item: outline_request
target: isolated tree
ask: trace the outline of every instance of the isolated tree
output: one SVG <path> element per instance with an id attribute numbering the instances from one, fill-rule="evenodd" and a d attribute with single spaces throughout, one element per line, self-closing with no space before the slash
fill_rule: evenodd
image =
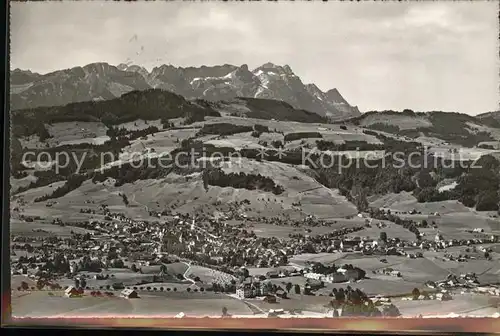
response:
<path id="1" fill-rule="evenodd" d="M 125 265 L 124 264 L 123 260 L 119 259 L 114 259 L 111 264 L 111 267 L 116 268 L 124 268 Z"/>
<path id="2" fill-rule="evenodd" d="M 340 302 L 344 302 L 346 298 L 346 294 L 344 290 L 344 288 L 340 288 L 337 293 L 336 296 L 337 300 Z"/>
<path id="3" fill-rule="evenodd" d="M 413 299 L 416 299 L 414 300 L 418 299 L 419 295 L 420 297 L 420 292 L 418 288 L 414 288 L 412 291 L 412 295 Z"/>
<path id="4" fill-rule="evenodd" d="M 383 307 L 382 314 L 383 316 L 392 317 L 396 317 L 401 316 L 401 314 L 399 310 L 395 305 L 391 303 L 390 305 L 387 305 Z"/>
<path id="5" fill-rule="evenodd" d="M 288 263 L 288 257 L 286 255 L 282 255 L 280 259 L 280 264 L 283 265 L 287 265 Z"/>
<path id="6" fill-rule="evenodd" d="M 46 284 L 44 280 L 40 279 L 39 279 L 36 284 L 36 288 L 39 290 L 41 290 L 45 287 L 45 283 Z"/>
<path id="7" fill-rule="evenodd" d="M 387 233 L 385 231 L 381 231 L 380 234 L 380 240 L 384 242 L 387 242 Z"/>
<path id="8" fill-rule="evenodd" d="M 127 206 L 129 205 L 129 201 L 127 196 L 124 194 L 122 194 L 123 203 Z"/>
<path id="9" fill-rule="evenodd" d="M 29 286 L 27 282 L 23 281 L 22 280 L 21 285 L 22 290 L 29 290 Z"/>

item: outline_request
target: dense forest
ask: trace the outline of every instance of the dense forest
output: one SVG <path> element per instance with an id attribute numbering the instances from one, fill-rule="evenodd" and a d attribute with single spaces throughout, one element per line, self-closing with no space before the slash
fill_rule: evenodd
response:
<path id="1" fill-rule="evenodd" d="M 284 191 L 282 186 L 278 185 L 271 179 L 262 175 L 246 174 L 242 172 L 238 173 L 230 172 L 232 173 L 226 173 L 221 169 L 205 169 L 202 176 L 205 188 L 208 189 L 209 185 L 224 187 L 230 187 L 251 190 L 260 190 L 268 192 L 271 192 L 276 195 L 281 195 Z"/>
<path id="2" fill-rule="evenodd" d="M 500 162 L 490 155 L 484 156 L 476 162 L 464 162 L 451 168 L 450 162 L 428 159 L 430 163 L 427 167 L 417 162 L 410 164 L 409 158 L 405 157 L 406 163 L 402 164 L 389 155 L 384 160 L 360 161 L 356 164 L 339 163 L 330 168 L 319 168 L 314 170 L 317 180 L 327 187 L 338 188 L 343 195 L 348 197 L 361 210 L 366 210 L 368 204 L 365 197 L 375 194 L 398 193 L 402 191 L 413 192 L 419 202 L 432 202 L 446 200 L 458 200 L 468 207 L 475 207 L 479 211 L 499 211 L 500 177 Z M 438 181 L 446 178 L 456 178 L 457 185 L 453 190 L 439 192 L 436 187 Z"/>

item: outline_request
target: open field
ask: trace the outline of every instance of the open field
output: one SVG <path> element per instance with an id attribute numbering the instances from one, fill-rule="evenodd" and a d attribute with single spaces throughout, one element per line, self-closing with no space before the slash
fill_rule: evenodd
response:
<path id="1" fill-rule="evenodd" d="M 166 130 L 155 133 L 156 134 L 147 135 L 147 139 L 140 139 L 133 140 L 129 146 L 125 147 L 122 154 L 120 154 L 120 159 L 124 159 L 133 154 L 140 158 L 139 153 L 142 153 L 146 148 L 153 150 L 157 153 L 164 154 L 168 153 L 179 146 L 181 141 L 193 137 L 196 133 L 198 129 L 190 128 L 182 129 Z"/>
<path id="2" fill-rule="evenodd" d="M 89 230 L 77 227 L 69 226 L 64 226 L 54 225 L 49 223 L 37 222 L 25 222 L 18 220 L 13 219 L 10 223 L 10 231 L 11 235 L 34 236 L 50 236 L 67 237 L 71 236 L 72 232 L 82 234 L 89 232 Z M 42 230 L 46 232 L 37 232 L 37 230 Z"/>
<path id="3" fill-rule="evenodd" d="M 415 317 L 419 315 L 427 316 L 440 315 L 444 315 L 452 313 L 458 314 L 479 315 L 483 315 L 490 316 L 496 313 L 500 312 L 499 307 L 492 307 L 492 298 L 486 295 L 468 294 L 460 294 L 456 295 L 453 295 L 453 299 L 449 301 L 428 300 L 422 301 L 409 301 L 393 300 L 393 302 L 404 316 L 410 316 Z"/>
<path id="4" fill-rule="evenodd" d="M 12 316 L 17 317 L 49 317 L 88 316 L 135 316 L 139 315 L 166 316 L 174 316 L 181 312 L 185 312 L 187 316 L 200 316 L 221 314 L 222 308 L 226 307 L 229 313 L 238 314 L 252 314 L 251 310 L 241 301 L 222 294 L 215 294 L 206 292 L 200 293 L 169 293 L 143 294 L 137 299 L 129 299 L 118 297 L 119 292 L 115 292 L 115 297 L 97 297 L 85 296 L 81 298 L 69 298 L 63 297 L 61 292 L 53 292 L 58 296 L 50 296 L 44 291 L 38 292 L 34 291 L 29 294 L 21 296 L 13 295 L 12 300 Z"/>
<path id="5" fill-rule="evenodd" d="M 277 162 L 259 162 L 243 158 L 240 160 L 236 158 L 236 162 L 231 161 L 222 163 L 222 168 L 226 173 L 233 172 L 237 173 L 242 172 L 249 174 L 258 174 L 272 178 L 277 184 L 284 187 L 285 192 L 277 196 L 269 196 L 274 200 L 278 199 L 282 206 L 282 210 L 291 209 L 294 202 L 300 202 L 302 211 L 306 213 L 314 214 L 318 217 L 335 217 L 339 218 L 353 215 L 357 213 L 355 207 L 336 191 L 324 187 L 315 180 L 291 165 Z M 264 196 L 263 200 L 265 203 L 265 196 Z"/>
<path id="6" fill-rule="evenodd" d="M 389 280 L 388 278 L 377 279 L 376 277 L 372 279 L 365 279 L 355 283 L 350 283 L 328 284 L 323 291 L 325 295 L 330 292 L 334 288 L 342 288 L 346 289 L 349 286 L 360 289 L 369 296 L 382 295 L 390 297 L 392 296 L 409 295 L 414 288 L 425 289 L 425 288 L 422 284 L 396 279 Z"/>
<path id="7" fill-rule="evenodd" d="M 68 298 L 62 297 L 62 292 L 54 291 L 51 297 L 47 291 L 19 292 L 14 291 L 12 297 L 13 316 L 18 317 L 28 316 L 32 317 L 57 316 L 118 316 L 133 316 L 142 315 L 157 316 L 162 315 L 173 316 L 182 311 L 189 316 L 198 316 L 215 315 L 225 306 L 230 314 L 252 315 L 252 310 L 244 302 L 226 295 L 207 292 L 192 293 L 180 292 L 140 292 L 140 299 L 127 299 L 118 297 L 119 292 L 115 292 L 115 297 L 98 297 Z M 279 299 L 277 303 L 271 304 L 255 299 L 245 300 L 251 305 L 263 311 L 280 308 L 287 310 L 294 309 L 305 310 L 320 313 L 326 313 L 326 304 L 332 299 L 328 295 L 332 288 L 345 288 L 349 285 L 359 288 L 369 295 L 381 294 L 389 296 L 407 294 L 415 287 L 426 290 L 417 284 L 396 280 L 392 281 L 375 279 L 367 279 L 354 284 L 327 284 L 327 287 L 318 292 L 324 296 L 314 296 L 298 295 L 291 292 L 288 299 Z M 491 315 L 498 312 L 498 307 L 492 306 L 495 300 L 487 295 L 465 294 L 453 294 L 453 300 L 449 301 L 403 301 L 397 298 L 393 298 L 393 302 L 400 310 L 404 316 L 458 314 L 484 314 Z M 277 284 L 282 285 L 281 281 L 293 280 L 293 283 L 301 283 L 300 277 L 277 279 Z"/>
<path id="8" fill-rule="evenodd" d="M 162 129 L 162 124 L 160 119 L 154 120 L 149 120 L 137 119 L 137 120 L 120 124 L 116 125 L 115 127 L 119 129 L 122 128 L 132 131 L 142 130 L 152 126 Z"/>
<path id="9" fill-rule="evenodd" d="M 10 181 L 10 192 L 13 193 L 17 192 L 20 188 L 24 188 L 29 186 L 32 182 L 36 182 L 38 178 L 35 176 L 31 174 L 29 174 L 29 175 L 25 177 L 20 179 L 10 178 L 9 183 Z"/>
<path id="10" fill-rule="evenodd" d="M 270 309 L 279 309 L 290 310 L 297 309 L 319 313 L 326 313 L 328 309 L 324 306 L 331 301 L 331 298 L 324 296 L 305 296 L 291 294 L 288 299 L 279 299 L 277 303 L 268 303 L 261 300 L 246 300 L 260 309 L 266 311 L 266 312 Z"/>
<path id="11" fill-rule="evenodd" d="M 343 253 L 319 253 L 317 254 L 301 254 L 293 256 L 290 260 L 291 263 L 305 267 L 308 262 L 320 262 L 325 265 L 329 265 L 345 258 L 347 254 Z"/>
<path id="12" fill-rule="evenodd" d="M 230 116 L 225 116 L 223 117 L 207 117 L 205 122 L 198 122 L 193 124 L 194 127 L 200 127 L 205 124 L 228 123 L 235 125 L 248 126 L 252 126 L 257 124 L 267 126 L 270 131 L 278 132 L 286 134 L 301 132 L 317 132 L 321 134 L 323 140 L 336 142 L 337 143 L 343 143 L 347 141 L 364 141 L 375 144 L 379 144 L 380 142 L 377 138 L 371 135 L 364 134 L 361 127 L 349 126 L 348 130 L 344 130 L 340 128 L 340 125 L 316 123 L 303 123 L 287 121 L 278 121 L 258 119 L 234 117 Z M 263 133 L 263 137 L 268 136 Z"/>
<path id="13" fill-rule="evenodd" d="M 247 268 L 249 272 L 250 275 L 253 276 L 266 275 L 267 272 L 272 271 L 279 271 L 277 272 L 285 271 L 292 272 L 296 271 L 300 268 L 298 267 L 292 266 L 288 266 L 271 267 L 263 268 L 256 268 L 258 267 L 252 268 Z"/>
<path id="14" fill-rule="evenodd" d="M 423 214 L 429 215 L 437 212 L 442 215 L 444 214 L 460 212 L 468 212 L 471 210 L 459 202 L 454 200 L 435 202 L 419 203 L 415 197 L 409 193 L 405 192 L 402 192 L 398 194 L 391 193 L 383 196 L 373 201 L 369 206 L 385 209 L 398 214 L 402 212 L 408 212 L 414 210 Z"/>
<path id="15" fill-rule="evenodd" d="M 201 282 L 200 286 L 206 285 L 210 285 L 213 283 L 227 283 L 232 280 L 236 280 L 235 277 L 225 273 L 205 267 L 194 265 L 196 266 L 190 266 L 188 271 L 185 273 L 187 277 L 191 279 L 195 279 L 195 276 L 199 278 Z"/>
<path id="16" fill-rule="evenodd" d="M 96 273 L 82 272 L 80 273 L 86 275 L 87 282 L 87 286 L 92 288 L 93 287 L 97 289 L 103 286 L 112 285 L 116 283 L 121 283 L 125 286 L 142 288 L 151 287 L 151 288 L 156 287 L 159 291 L 159 287 L 170 287 L 172 290 L 175 286 L 180 292 L 193 283 L 187 280 L 179 280 L 176 275 L 180 274 L 182 275 L 185 273 L 179 268 L 176 270 L 174 266 L 169 269 L 167 264 L 167 272 L 165 275 L 159 276 L 159 268 L 152 269 L 145 266 L 138 266 L 138 268 L 142 269 L 142 273 L 136 273 L 127 268 L 123 269 L 109 269 L 104 271 L 99 275 L 110 275 L 109 279 L 101 280 L 96 280 L 95 277 Z M 66 286 L 74 285 L 74 281 L 71 279 L 62 279 L 59 283 Z"/>
<path id="17" fill-rule="evenodd" d="M 380 123 L 384 124 L 398 126 L 401 130 L 409 129 L 413 129 L 421 127 L 427 127 L 432 126 L 432 123 L 424 117 L 415 117 L 403 115 L 393 115 L 375 114 L 365 116 L 362 121 L 360 125 L 365 127 Z"/>
<path id="18" fill-rule="evenodd" d="M 53 147 L 67 144 L 90 143 L 99 144 L 110 138 L 106 136 L 107 127 L 102 122 L 81 122 L 65 122 L 55 123 L 51 125 L 44 125 L 51 136 L 51 138 L 41 142 L 38 136 L 32 136 L 28 138 L 20 139 L 22 146 L 30 149 L 39 148 L 46 148 L 48 146 Z"/>

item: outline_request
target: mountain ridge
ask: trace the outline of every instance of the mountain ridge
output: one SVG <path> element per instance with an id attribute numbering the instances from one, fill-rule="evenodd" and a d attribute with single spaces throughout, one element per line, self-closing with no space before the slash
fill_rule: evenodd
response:
<path id="1" fill-rule="evenodd" d="M 282 100 L 297 109 L 306 110 L 334 120 L 344 119 L 359 116 L 361 113 L 357 107 L 349 105 L 336 88 L 323 93 L 315 84 L 304 84 L 288 65 L 281 66 L 268 62 L 252 70 L 245 64 L 238 66 L 227 64 L 212 66 L 190 67 L 183 68 L 165 64 L 152 68 L 150 72 L 144 66 L 121 64 L 116 66 L 103 62 L 98 62 L 72 68 L 54 71 L 46 74 L 35 73 L 28 70 L 17 69 L 11 70 L 11 106 L 13 110 L 47 106 L 63 105 L 75 102 L 112 99 L 131 91 L 154 88 L 171 91 L 190 99 L 200 98 L 212 101 L 229 100 L 237 97 Z"/>

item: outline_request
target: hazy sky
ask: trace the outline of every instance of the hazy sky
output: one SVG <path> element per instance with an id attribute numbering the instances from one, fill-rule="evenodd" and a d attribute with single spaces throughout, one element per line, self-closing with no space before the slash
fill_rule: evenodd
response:
<path id="1" fill-rule="evenodd" d="M 260 3 L 238 2 L 161 2 L 135 3 L 88 1 L 11 3 L 11 68 L 21 68 L 43 73 L 100 61 L 116 65 L 130 61 L 148 68 L 161 64 L 170 64 L 182 67 L 230 63 L 235 65 L 248 64 L 251 69 L 267 62 L 289 66 L 306 83 L 314 82 L 323 91 L 336 87 L 349 102 L 363 110 L 401 109 L 454 111 L 475 114 L 498 109 L 499 100 L 498 23 L 496 1 L 481 1 L 465 2 L 447 1 L 402 3 L 396 2 L 295 2 Z"/>

